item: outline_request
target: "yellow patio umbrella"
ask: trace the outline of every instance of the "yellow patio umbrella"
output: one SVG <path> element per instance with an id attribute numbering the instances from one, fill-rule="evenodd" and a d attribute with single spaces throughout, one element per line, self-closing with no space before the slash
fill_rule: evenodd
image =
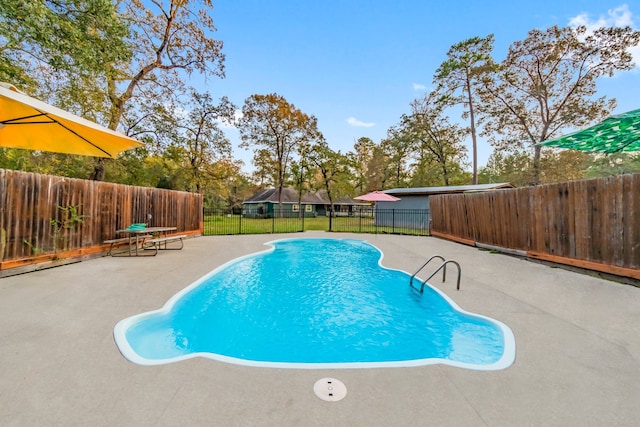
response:
<path id="1" fill-rule="evenodd" d="M 144 145 L 134 139 L 31 97 L 21 92 L 11 84 L 0 82 L 0 146 L 98 157 L 115 158 L 120 152 Z"/>

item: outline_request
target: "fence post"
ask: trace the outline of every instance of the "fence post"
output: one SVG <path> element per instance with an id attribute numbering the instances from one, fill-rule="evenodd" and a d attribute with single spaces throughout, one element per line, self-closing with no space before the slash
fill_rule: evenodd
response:
<path id="1" fill-rule="evenodd" d="M 395 233 L 395 209 L 392 209 L 392 233 Z"/>
<path id="2" fill-rule="evenodd" d="M 331 208 L 329 208 L 329 231 L 333 231 L 332 226 L 332 221 L 333 213 Z"/>
<path id="3" fill-rule="evenodd" d="M 239 228 L 238 230 L 239 234 L 242 234 L 242 223 L 243 211 L 241 211 L 239 219 Z"/>
<path id="4" fill-rule="evenodd" d="M 275 218 L 277 213 L 275 208 L 273 211 L 272 220 L 272 234 L 276 233 L 275 232 Z"/>

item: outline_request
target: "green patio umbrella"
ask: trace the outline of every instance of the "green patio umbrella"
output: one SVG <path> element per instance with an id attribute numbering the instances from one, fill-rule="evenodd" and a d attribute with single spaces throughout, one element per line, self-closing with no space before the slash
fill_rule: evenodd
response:
<path id="1" fill-rule="evenodd" d="M 586 151 L 600 152 L 608 154 L 620 152 L 640 152 L 640 109 L 631 111 L 617 115 L 612 115 L 594 126 L 553 139 L 541 142 L 535 145 L 563 148 Z"/>

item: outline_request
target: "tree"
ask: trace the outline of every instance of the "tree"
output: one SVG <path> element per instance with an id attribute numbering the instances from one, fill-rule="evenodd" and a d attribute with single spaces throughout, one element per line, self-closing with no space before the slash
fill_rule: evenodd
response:
<path id="1" fill-rule="evenodd" d="M 126 39 L 128 34 L 128 25 L 117 12 L 116 3 L 110 0 L 45 0 L 35 1 L 13 0 L 3 0 L 0 4 L 0 16 L 2 23 L 0 27 L 0 81 L 8 81 L 27 89 L 36 87 L 54 73 L 58 79 L 70 83 L 80 78 L 92 76 L 108 62 L 125 61 L 131 57 L 131 51 Z"/>
<path id="2" fill-rule="evenodd" d="M 393 175 L 393 172 L 389 158 L 386 152 L 378 145 L 374 145 L 371 157 L 367 163 L 366 172 L 366 186 L 364 192 L 368 192 L 385 189 L 389 180 L 389 177 Z"/>
<path id="3" fill-rule="evenodd" d="M 279 191 L 279 197 L 278 204 L 281 204 L 282 191 L 284 187 L 291 162 L 297 154 L 297 150 L 303 145 L 323 138 L 317 128 L 317 119 L 313 116 L 309 116 L 291 104 L 283 97 L 275 94 L 262 95 L 254 94 L 247 98 L 242 109 L 243 116 L 238 123 L 241 140 L 240 146 L 244 148 L 255 147 L 260 147 L 267 150 L 274 162 L 273 166 L 277 177 L 276 184 Z"/>
<path id="4" fill-rule="evenodd" d="M 359 194 L 365 194 L 366 182 L 368 169 L 367 169 L 373 155 L 375 145 L 374 141 L 366 137 L 361 137 L 354 143 L 354 153 L 350 153 L 352 158 L 351 162 L 354 170 L 355 188 Z"/>
<path id="5" fill-rule="evenodd" d="M 313 175 L 312 164 L 311 166 L 310 156 L 312 148 L 308 141 L 303 141 L 298 148 L 297 152 L 298 156 L 298 160 L 292 160 L 291 166 L 290 181 L 292 185 L 296 190 L 298 195 L 297 206 L 301 206 L 302 198 L 305 193 L 309 192 Z M 304 214 L 303 209 L 298 209 L 298 214 L 301 218 Z"/>
<path id="6" fill-rule="evenodd" d="M 217 161 L 223 159 L 229 159 L 231 155 L 231 143 L 219 126 L 219 122 L 225 120 L 231 120 L 236 107 L 224 96 L 218 105 L 214 104 L 211 96 L 207 93 L 199 93 L 192 91 L 189 101 L 185 107 L 187 112 L 185 117 L 177 117 L 173 123 L 174 128 L 177 133 L 177 140 L 185 149 L 187 160 L 187 167 L 190 173 L 191 190 L 201 192 L 204 184 L 210 177 L 203 176 L 203 172 Z"/>
<path id="7" fill-rule="evenodd" d="M 392 126 L 387 132 L 387 138 L 381 141 L 380 148 L 384 151 L 387 156 L 389 169 L 393 171 L 392 175 L 389 178 L 391 185 L 395 187 L 403 187 L 407 186 L 409 173 L 408 167 L 409 161 L 415 149 L 414 141 L 409 134 L 400 126 Z"/>
<path id="8" fill-rule="evenodd" d="M 248 180 L 241 171 L 240 162 L 225 158 L 223 158 L 207 165 L 206 171 L 210 179 L 207 186 L 203 192 L 204 203 L 208 207 L 212 207 L 220 209 L 230 209 L 236 212 L 241 211 L 242 205 L 242 200 L 251 196 L 254 192 Z"/>
<path id="9" fill-rule="evenodd" d="M 497 183 L 508 182 L 518 187 L 529 185 L 533 174 L 533 160 L 525 151 L 521 151 L 507 153 L 498 151 L 491 155 L 485 168 L 481 170 L 480 178 L 482 183 Z M 592 154 L 575 150 L 549 151 L 543 153 L 540 161 L 541 165 L 541 174 L 539 180 L 541 184 L 546 184 L 558 182 L 582 179 L 586 176 L 586 170 L 591 161 Z"/>
<path id="10" fill-rule="evenodd" d="M 510 183 L 517 187 L 526 186 L 531 182 L 531 158 L 524 150 L 519 150 L 514 152 L 494 151 L 489 158 L 485 167 L 480 169 L 479 178 L 480 183 Z"/>
<path id="11" fill-rule="evenodd" d="M 476 100 L 476 93 L 475 88 L 478 83 L 480 73 L 493 63 L 491 55 L 494 38 L 492 34 L 482 38 L 476 36 L 453 45 L 447 53 L 447 58 L 436 71 L 434 81 L 440 90 L 447 94 L 448 101 L 451 105 L 460 104 L 464 106 L 463 118 L 468 118 L 472 140 L 473 172 L 473 184 L 478 184 L 477 157 L 477 140 L 476 123 L 474 107 Z"/>
<path id="12" fill-rule="evenodd" d="M 485 121 L 483 133 L 489 136 L 489 140 L 497 149 L 516 150 L 532 147 L 533 152 L 531 184 L 536 185 L 540 179 L 541 147 L 534 144 L 560 135 L 565 130 L 584 127 L 607 116 L 615 105 L 615 101 L 602 97 L 594 99 L 597 79 L 603 76 L 611 76 L 617 71 L 628 70 L 633 67 L 631 55 L 627 49 L 637 45 L 640 39 L 640 32 L 625 28 L 600 28 L 589 34 L 585 27 L 561 28 L 555 26 L 545 30 L 531 30 L 526 39 L 512 44 L 506 57 L 496 72 L 484 73 L 479 91 L 482 101 L 482 116 Z"/>
<path id="13" fill-rule="evenodd" d="M 39 88 L 39 96 L 61 107 L 113 129 L 130 130 L 135 126 L 139 128 L 149 125 L 150 110 L 185 93 L 185 76 L 196 72 L 208 77 L 224 77 L 222 42 L 212 39 L 209 35 L 216 30 L 209 12 L 213 7 L 211 0 L 126 0 L 120 3 L 109 0 L 44 0 L 28 2 L 21 0 L 7 0 L 0 3 L 0 42 L 0 76 L 2 80 L 23 81 Z M 99 158 L 91 175 L 92 179 L 103 180 L 106 172 L 103 160 Z"/>
<path id="14" fill-rule="evenodd" d="M 254 180 L 260 188 L 269 187 L 267 186 L 276 187 L 278 179 L 277 172 L 275 167 L 276 161 L 269 150 L 267 148 L 255 149 L 252 162 L 255 168 L 252 175 Z"/>
<path id="15" fill-rule="evenodd" d="M 43 0 L 37 1 L 3 0 L 0 5 L 0 81 L 11 82 L 25 92 L 93 121 L 100 121 L 94 112 L 105 106 L 104 97 L 95 96 L 98 79 L 105 77 L 100 72 L 108 62 L 129 61 L 132 54 L 127 39 L 129 32 L 128 25 L 117 12 L 116 4 L 110 0 Z M 93 159 L 79 156 L 36 153 L 32 151 L 26 151 L 19 155 L 24 162 L 20 165 L 22 170 L 32 169 L 42 173 L 54 173 L 75 177 L 86 177 L 92 168 Z"/>
<path id="16" fill-rule="evenodd" d="M 466 130 L 457 125 L 449 123 L 448 119 L 444 114 L 444 110 L 447 105 L 446 100 L 439 93 L 432 91 L 422 99 L 414 101 L 411 105 L 412 112 L 410 116 L 403 116 L 403 125 L 408 138 L 413 141 L 418 153 L 418 164 L 423 171 L 427 166 L 437 168 L 440 172 L 441 183 L 446 186 L 451 185 L 452 172 L 456 170 L 458 174 L 463 170 L 460 166 L 464 161 L 466 156 L 466 148 L 461 144 L 466 134 Z"/>
<path id="17" fill-rule="evenodd" d="M 198 2 L 187 0 L 154 0 L 147 2 L 140 0 L 128 0 L 124 5 L 123 15 L 131 25 L 131 38 L 129 42 L 133 49 L 133 57 L 131 61 L 117 61 L 106 63 L 104 71 L 106 79 L 106 93 L 110 106 L 107 120 L 109 128 L 114 129 L 118 127 L 130 101 L 136 95 L 142 97 L 138 105 L 148 103 L 150 99 L 164 100 L 184 90 L 184 74 L 200 73 L 206 76 L 224 77 L 222 42 L 209 38 L 208 33 L 217 31 L 208 13 L 213 7 L 211 0 L 202 0 Z M 104 178 L 104 163 L 98 160 L 92 179 L 100 180 Z"/>
<path id="18" fill-rule="evenodd" d="M 310 153 L 310 160 L 315 166 L 321 178 L 321 184 L 326 193 L 330 203 L 330 210 L 333 216 L 334 208 L 334 201 L 339 191 L 338 187 L 342 178 L 348 176 L 348 161 L 346 157 L 338 151 L 332 151 L 324 140 L 320 140 L 313 148 Z"/>
<path id="19" fill-rule="evenodd" d="M 577 150 L 547 150 L 542 155 L 540 161 L 540 175 L 539 180 L 541 184 L 547 184 L 566 181 L 572 181 L 585 178 L 586 174 L 586 169 L 591 162 L 592 153 L 589 153 Z"/>
<path id="20" fill-rule="evenodd" d="M 585 174 L 587 178 L 593 178 L 626 174 L 640 173 L 640 153 L 615 153 L 613 154 L 605 155 L 599 154 L 594 156 L 595 158 L 589 164 L 586 169 Z"/>

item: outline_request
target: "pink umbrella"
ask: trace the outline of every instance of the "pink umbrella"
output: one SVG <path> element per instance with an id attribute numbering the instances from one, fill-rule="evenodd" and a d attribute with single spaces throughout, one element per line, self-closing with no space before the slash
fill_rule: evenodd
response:
<path id="1" fill-rule="evenodd" d="M 368 201 L 374 202 L 379 201 L 385 201 L 392 202 L 401 200 L 401 199 L 391 195 L 384 193 L 380 191 L 374 191 L 361 196 L 354 197 L 355 200 Z"/>

